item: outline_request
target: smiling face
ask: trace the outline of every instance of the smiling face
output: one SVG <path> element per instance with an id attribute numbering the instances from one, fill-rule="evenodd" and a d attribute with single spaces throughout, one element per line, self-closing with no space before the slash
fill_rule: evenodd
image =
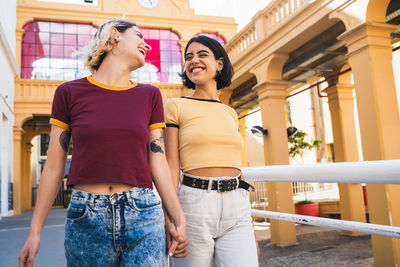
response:
<path id="1" fill-rule="evenodd" d="M 122 33 L 115 30 L 113 33 L 117 43 L 113 49 L 113 54 L 116 55 L 122 56 L 121 60 L 127 60 L 129 65 L 131 66 L 132 70 L 142 67 L 144 65 L 146 53 L 151 50 L 151 46 L 145 43 L 143 36 L 139 29 L 136 26 L 129 28 Z"/>
<path id="2" fill-rule="evenodd" d="M 216 82 L 215 78 L 217 73 L 217 71 L 221 71 L 223 67 L 222 59 L 215 59 L 214 53 L 206 46 L 202 44 L 197 42 L 193 42 L 188 47 L 185 55 L 185 59 L 184 70 L 187 76 L 196 86 L 216 86 Z"/>

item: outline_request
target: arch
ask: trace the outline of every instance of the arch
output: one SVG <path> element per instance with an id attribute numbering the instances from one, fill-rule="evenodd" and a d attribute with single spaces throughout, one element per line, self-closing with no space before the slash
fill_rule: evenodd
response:
<path id="1" fill-rule="evenodd" d="M 269 67 L 268 65 L 267 72 L 267 78 L 270 79 L 274 79 L 281 80 L 282 78 L 282 73 L 283 67 L 287 60 L 288 60 L 288 56 L 285 54 L 273 54 L 270 58 Z"/>
<path id="2" fill-rule="evenodd" d="M 25 141 L 29 143 L 35 136 L 44 133 L 49 133 L 51 128 L 49 122 L 50 116 L 33 116 L 33 117 L 25 121 L 22 127 L 25 131 Z"/>
<path id="3" fill-rule="evenodd" d="M 177 29 L 173 28 L 172 28 L 170 29 L 169 29 L 171 33 L 173 33 L 177 35 L 180 41 L 182 39 L 182 35 Z"/>
<path id="4" fill-rule="evenodd" d="M 282 71 L 284 65 L 288 59 L 288 55 L 281 53 L 274 53 L 263 59 L 257 64 L 252 68 L 248 71 L 255 76 L 257 80 L 257 84 L 261 84 L 268 80 L 282 80 Z"/>
<path id="5" fill-rule="evenodd" d="M 17 128 L 23 128 L 23 125 L 29 120 L 33 118 L 33 115 L 31 114 L 15 114 L 14 119 L 14 127 Z"/>
<path id="6" fill-rule="evenodd" d="M 390 2 L 390 0 L 369 0 L 369 1 L 366 12 L 366 21 L 384 22 L 385 24 L 386 20 L 386 14 L 387 8 Z"/>
<path id="7" fill-rule="evenodd" d="M 24 28 L 26 25 L 35 21 L 34 18 L 28 18 L 24 17 L 21 19 L 17 19 L 16 25 L 16 29 L 19 30 L 24 30 Z"/>

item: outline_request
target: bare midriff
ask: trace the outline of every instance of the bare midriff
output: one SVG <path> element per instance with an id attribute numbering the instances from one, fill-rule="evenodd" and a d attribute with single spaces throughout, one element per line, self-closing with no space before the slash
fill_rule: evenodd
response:
<path id="1" fill-rule="evenodd" d="M 101 183 L 99 184 L 78 184 L 74 185 L 74 189 L 91 193 L 96 194 L 111 194 L 113 193 L 126 191 L 134 187 L 131 185 L 119 183 Z"/>
<path id="2" fill-rule="evenodd" d="M 239 169 L 230 167 L 207 167 L 205 168 L 201 168 L 188 171 L 185 173 L 197 176 L 210 177 L 232 176 L 238 176 L 241 172 Z"/>

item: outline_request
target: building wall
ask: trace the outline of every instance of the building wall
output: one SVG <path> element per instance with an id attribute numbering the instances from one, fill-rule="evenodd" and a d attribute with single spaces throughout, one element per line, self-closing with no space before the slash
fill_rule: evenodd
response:
<path id="1" fill-rule="evenodd" d="M 16 0 L 0 1 L 0 74 L 0 178 L 0 217 L 8 216 L 12 214 L 12 186 L 13 158 L 13 133 L 14 113 L 13 109 L 14 103 L 14 78 L 17 74 L 18 70 L 15 58 L 16 46 L 15 28 L 16 22 Z"/>

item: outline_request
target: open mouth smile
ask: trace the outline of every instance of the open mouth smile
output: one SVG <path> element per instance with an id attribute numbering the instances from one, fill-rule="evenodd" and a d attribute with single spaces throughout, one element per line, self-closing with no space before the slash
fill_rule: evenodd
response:
<path id="1" fill-rule="evenodd" d="M 145 56 L 146 54 L 146 50 L 143 48 L 138 48 L 139 52 Z"/>
<path id="2" fill-rule="evenodd" d="M 199 73 L 205 69 L 204 67 L 194 66 L 196 67 L 192 67 L 189 69 L 190 73 L 197 74 L 195 73 Z"/>

